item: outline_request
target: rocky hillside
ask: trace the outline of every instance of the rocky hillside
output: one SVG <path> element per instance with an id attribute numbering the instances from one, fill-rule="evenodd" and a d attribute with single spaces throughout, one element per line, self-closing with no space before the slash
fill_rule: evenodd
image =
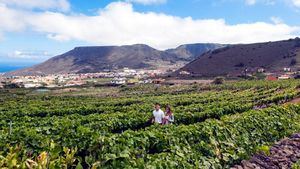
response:
<path id="1" fill-rule="evenodd" d="M 208 51 L 213 50 L 224 47 L 226 47 L 226 45 L 219 44 L 205 43 L 198 43 L 194 44 L 188 44 L 182 45 L 174 49 L 170 49 L 165 51 L 172 54 L 173 54 L 177 56 L 182 59 L 184 59 L 187 61 L 192 61 L 198 58 L 199 56 Z"/>
<path id="2" fill-rule="evenodd" d="M 117 69 L 127 67 L 135 69 L 149 68 L 153 68 L 155 69 L 168 66 L 173 67 L 177 65 L 183 65 L 193 60 L 197 55 L 199 56 L 205 52 L 215 49 L 215 48 L 221 45 L 205 44 L 183 45 L 186 47 L 179 47 L 175 49 L 164 51 L 157 50 L 149 46 L 141 44 L 136 45 L 118 46 L 106 46 L 84 47 L 77 47 L 70 51 L 61 55 L 52 58 L 43 63 L 29 68 L 7 73 L 8 76 L 15 75 L 33 75 L 50 74 L 73 73 L 90 73 L 102 71 L 106 69 Z"/>
<path id="3" fill-rule="evenodd" d="M 77 47 L 70 51 L 61 55 L 52 58 L 45 62 L 30 68 L 25 69 L 9 73 L 14 75 L 35 74 L 42 74 L 65 73 L 76 73 L 97 72 L 101 71 L 105 69 L 110 69 L 126 67 L 135 68 L 147 68 L 154 67 L 158 64 L 169 64 L 176 61 L 176 57 L 161 51 L 159 51 L 146 45 L 134 45 L 130 46 L 108 46 L 86 47 Z"/>
<path id="4" fill-rule="evenodd" d="M 203 55 L 185 66 L 176 72 L 173 76 L 180 76 L 184 73 L 191 75 L 183 75 L 185 76 L 204 77 L 227 76 L 239 76 L 247 69 L 249 73 L 254 72 L 261 68 L 268 72 L 280 72 L 286 67 L 292 68 L 294 70 L 298 70 L 300 65 L 300 38 L 287 40 L 272 42 L 249 44 L 242 44 L 232 45 L 204 53 Z"/>

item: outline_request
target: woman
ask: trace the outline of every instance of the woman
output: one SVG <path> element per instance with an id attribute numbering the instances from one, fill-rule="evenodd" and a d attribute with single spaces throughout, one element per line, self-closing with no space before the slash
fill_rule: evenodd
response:
<path id="1" fill-rule="evenodd" d="M 165 116 L 163 120 L 163 125 L 165 125 L 170 124 L 174 122 L 174 115 L 171 109 L 170 105 L 167 105 L 166 107 Z"/>

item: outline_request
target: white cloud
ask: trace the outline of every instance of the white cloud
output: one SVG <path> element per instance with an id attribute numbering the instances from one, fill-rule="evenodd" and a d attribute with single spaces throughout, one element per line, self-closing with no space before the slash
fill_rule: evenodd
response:
<path id="1" fill-rule="evenodd" d="M 277 0 L 245 0 L 245 2 L 246 4 L 251 6 L 259 3 L 266 5 L 275 5 L 275 4 Z"/>
<path id="2" fill-rule="evenodd" d="M 48 52 L 44 51 L 23 51 L 17 50 L 12 53 L 9 53 L 8 56 L 9 58 L 20 59 L 38 59 L 49 58 L 47 57 L 51 56 Z"/>
<path id="3" fill-rule="evenodd" d="M 127 2 L 139 3 L 142 4 L 146 5 L 155 4 L 160 4 L 165 3 L 168 1 L 166 0 L 127 0 Z"/>
<path id="4" fill-rule="evenodd" d="M 299 7 L 300 7 L 300 0 L 291 0 L 291 2 L 294 6 Z"/>
<path id="5" fill-rule="evenodd" d="M 284 2 L 289 5 L 295 7 L 300 7 L 300 0 L 244 0 L 245 4 L 251 6 L 259 3 L 267 5 L 274 5 L 278 2 L 282 2 L 280 1 Z"/>
<path id="6" fill-rule="evenodd" d="M 276 24 L 284 24 L 284 21 L 279 17 L 274 17 L 274 16 L 270 18 L 273 23 Z"/>
<path id="7" fill-rule="evenodd" d="M 245 1 L 247 5 L 252 5 L 256 4 L 256 0 L 247 0 Z"/>
<path id="8" fill-rule="evenodd" d="M 5 5 L 0 3 L 0 23 L 1 21 L 0 28 L 0 32 L 3 31 L 19 31 L 25 28 L 25 23 L 19 18 L 25 17 L 20 13 L 23 13 L 15 10 L 10 9 Z"/>
<path id="9" fill-rule="evenodd" d="M 144 43 L 160 49 L 174 47 L 180 44 L 202 42 L 225 43 L 247 43 L 287 39 L 299 35 L 300 28 L 296 26 L 292 26 L 282 23 L 268 23 L 262 22 L 248 23 L 232 25 L 227 23 L 222 19 L 193 19 L 190 17 L 185 18 L 168 15 L 160 13 L 149 12 L 145 13 L 134 11 L 133 7 L 130 3 L 120 2 L 115 2 L 110 4 L 94 16 L 90 16 L 79 14 L 67 14 L 56 12 L 32 12 L 9 9 L 7 6 L 2 6 L 4 13 L 0 11 L 0 19 L 2 19 L 11 26 L 0 24 L 0 30 L 11 31 L 16 31 L 14 25 L 16 25 L 19 31 L 23 29 L 38 32 L 46 35 L 48 38 L 61 41 L 72 40 L 78 40 L 88 42 L 95 45 L 120 45 L 140 43 Z M 22 20 L 17 18 L 23 16 Z"/>
<path id="10" fill-rule="evenodd" d="M 70 8 L 70 3 L 67 1 L 69 0 L 0 0 L 0 3 L 5 4 L 9 6 L 20 8 L 29 9 L 44 9 L 42 10 L 55 9 L 61 11 L 68 11 Z"/>

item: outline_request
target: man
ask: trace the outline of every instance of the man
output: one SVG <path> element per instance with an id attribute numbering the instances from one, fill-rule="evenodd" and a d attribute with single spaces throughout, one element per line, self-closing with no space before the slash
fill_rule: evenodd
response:
<path id="1" fill-rule="evenodd" d="M 153 122 L 160 124 L 164 123 L 163 122 L 164 116 L 165 118 L 164 112 L 160 109 L 160 105 L 161 104 L 157 103 L 155 105 L 155 110 L 153 112 Z"/>

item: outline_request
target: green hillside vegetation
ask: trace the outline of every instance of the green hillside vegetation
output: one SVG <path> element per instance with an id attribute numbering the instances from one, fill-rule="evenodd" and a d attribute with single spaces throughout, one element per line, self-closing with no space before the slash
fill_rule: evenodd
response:
<path id="1" fill-rule="evenodd" d="M 248 158 L 262 147 L 270 145 L 280 139 L 300 130 L 300 106 L 282 104 L 300 96 L 299 87 L 300 81 L 294 80 L 272 82 L 259 81 L 224 82 L 218 85 L 198 85 L 166 86 L 145 85 L 115 88 L 101 88 L 96 90 L 100 94 L 90 95 L 85 95 L 86 88 L 82 93 L 76 90 L 76 94 L 59 93 L 52 91 L 42 94 L 36 93 L 30 90 L 18 89 L 1 91 L 0 106 L 0 168 L 129 168 L 228 168 Z M 150 126 L 145 123 L 150 119 L 154 102 L 160 102 L 164 108 L 168 103 L 172 106 L 175 116 L 175 124 L 166 126 L 154 125 Z M 100 95 L 106 91 L 114 90 L 113 94 Z"/>

